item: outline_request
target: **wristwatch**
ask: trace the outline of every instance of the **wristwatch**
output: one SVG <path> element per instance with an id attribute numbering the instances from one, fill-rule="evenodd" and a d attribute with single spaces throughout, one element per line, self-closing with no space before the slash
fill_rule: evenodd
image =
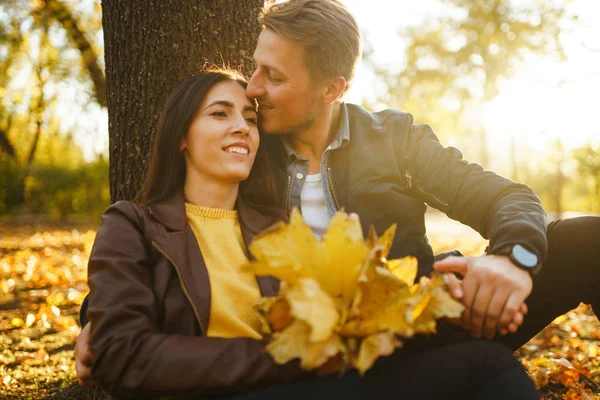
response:
<path id="1" fill-rule="evenodd" d="M 516 244 L 506 248 L 498 254 L 507 255 L 514 264 L 519 267 L 523 269 L 528 271 L 533 274 L 536 269 L 540 263 L 538 256 L 534 253 L 528 250 L 520 244 Z"/>

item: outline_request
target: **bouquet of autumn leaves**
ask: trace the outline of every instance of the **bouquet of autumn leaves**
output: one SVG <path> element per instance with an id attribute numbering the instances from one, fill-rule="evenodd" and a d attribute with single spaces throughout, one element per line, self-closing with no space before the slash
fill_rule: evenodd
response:
<path id="1" fill-rule="evenodd" d="M 334 357 L 342 358 L 343 370 L 354 367 L 362 374 L 370 368 L 378 357 L 388 355 L 403 344 L 399 338 L 409 338 L 419 333 L 434 333 L 437 319 L 444 317 L 458 317 L 464 308 L 448 294 L 443 276 L 423 277 L 416 284 L 417 260 L 413 257 L 391 260 L 387 259 L 396 228 L 394 224 L 379 239 L 373 229 L 365 241 L 359 219 L 355 214 L 337 213 L 321 241 L 316 239 L 297 210 L 292 210 L 289 224 L 280 224 L 255 238 L 249 249 L 257 259 L 246 266 L 257 275 L 272 275 L 281 281 L 280 293 L 275 297 L 265 297 L 258 307 L 263 323 L 263 332 L 271 337 L 265 349 L 279 365 L 299 357 L 302 368 L 309 370 L 318 368 Z"/>

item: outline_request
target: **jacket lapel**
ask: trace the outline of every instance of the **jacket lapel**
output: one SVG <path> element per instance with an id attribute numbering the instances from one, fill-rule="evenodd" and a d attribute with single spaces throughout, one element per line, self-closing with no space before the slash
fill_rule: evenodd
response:
<path id="1" fill-rule="evenodd" d="M 209 322 L 211 302 L 210 280 L 207 268 L 195 236 L 188 223 L 185 211 L 185 201 L 181 192 L 162 202 L 149 205 L 149 211 L 166 229 L 157 235 L 153 243 L 154 247 L 166 257 L 173 265 L 179 277 L 181 285 L 196 314 L 202 332 L 206 334 Z M 239 197 L 236 204 L 239 215 L 242 234 L 247 247 L 258 233 L 279 221 L 287 219 L 287 211 L 276 208 L 266 208 L 261 212 L 247 206 Z M 279 280 L 270 276 L 257 276 L 258 285 L 262 296 L 269 297 L 275 296 L 279 290 Z M 248 250 L 248 256 L 250 260 L 254 260 L 253 256 Z"/>
<path id="2" fill-rule="evenodd" d="M 205 263 L 193 232 L 187 223 L 183 193 L 181 192 L 163 202 L 149 205 L 150 214 L 157 218 L 166 229 L 159 235 L 153 243 L 154 247 L 166 257 L 173 265 L 178 275 L 183 290 L 194 310 L 203 334 L 206 334 L 209 322 L 211 301 L 210 281 Z"/>

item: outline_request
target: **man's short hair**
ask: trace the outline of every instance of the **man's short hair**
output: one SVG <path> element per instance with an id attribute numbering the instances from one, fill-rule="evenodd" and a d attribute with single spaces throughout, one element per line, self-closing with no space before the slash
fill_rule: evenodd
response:
<path id="1" fill-rule="evenodd" d="M 354 70 L 361 53 L 361 35 L 357 22 L 345 6 L 336 0 L 290 0 L 285 2 L 277 3 L 271 1 L 266 4 L 261 13 L 259 20 L 263 27 L 268 28 L 288 39 L 301 42 L 305 45 L 306 62 L 313 80 L 320 81 L 328 78 L 340 76 L 344 77 L 347 83 L 344 93 L 348 90 L 354 74 Z"/>

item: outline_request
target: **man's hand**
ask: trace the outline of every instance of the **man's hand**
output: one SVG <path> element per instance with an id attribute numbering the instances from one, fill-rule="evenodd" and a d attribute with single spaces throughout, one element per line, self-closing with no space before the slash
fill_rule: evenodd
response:
<path id="1" fill-rule="evenodd" d="M 83 328 L 76 340 L 75 349 L 76 371 L 79 381 L 80 386 L 89 387 L 95 387 L 96 383 L 91 376 L 91 370 L 93 362 L 93 356 L 90 350 L 91 330 L 91 323 L 87 323 Z"/>
<path id="2" fill-rule="evenodd" d="M 498 331 L 503 337 L 509 333 L 515 333 L 524 320 L 524 316 L 528 313 L 528 308 L 526 304 L 522 303 L 518 313 L 515 316 L 508 326 L 502 326 L 498 323 Z M 464 292 L 462 288 L 462 281 L 453 274 L 447 274 L 446 276 L 449 290 L 454 299 L 458 301 L 462 300 L 464 296 Z M 467 329 L 463 324 L 462 318 L 448 318 L 449 322 Z"/>
<path id="3" fill-rule="evenodd" d="M 513 264 L 507 256 L 490 255 L 478 257 L 448 257 L 441 261 L 434 263 L 434 269 L 441 273 L 456 272 L 464 276 L 462 284 L 457 284 L 458 280 L 451 279 L 450 286 L 451 294 L 462 302 L 466 309 L 462 315 L 461 325 L 475 337 L 481 337 L 492 338 L 498 330 L 502 335 L 510 331 L 514 333 L 522 323 L 524 316 L 527 312 L 527 308 L 524 302 L 531 292 L 532 288 L 532 280 L 528 272 L 521 269 Z"/>

